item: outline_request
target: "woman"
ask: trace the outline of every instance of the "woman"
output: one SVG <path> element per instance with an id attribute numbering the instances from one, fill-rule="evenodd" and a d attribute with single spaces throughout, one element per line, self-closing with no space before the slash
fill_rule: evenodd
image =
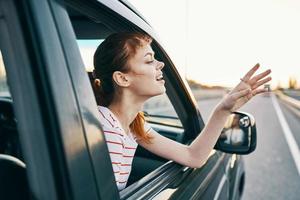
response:
<path id="1" fill-rule="evenodd" d="M 141 111 L 145 101 L 154 96 L 162 94 L 166 91 L 164 83 L 162 70 L 165 64 L 155 59 L 151 44 L 152 40 L 148 35 L 140 33 L 117 33 L 111 35 L 103 41 L 97 49 L 94 56 L 94 64 L 95 68 L 94 73 L 95 78 L 94 87 L 97 101 L 99 105 L 99 110 L 104 133 L 110 155 L 118 189 L 121 190 L 125 188 L 131 169 L 131 165 L 136 148 L 138 144 L 157 155 L 189 167 L 198 168 L 205 163 L 219 136 L 228 116 L 247 102 L 254 96 L 266 90 L 257 88 L 271 80 L 271 77 L 265 77 L 272 71 L 268 70 L 256 76 L 252 77 L 259 67 L 257 63 L 241 80 L 241 81 L 230 93 L 226 95 L 214 109 L 205 127 L 196 139 L 189 145 L 180 144 L 161 135 L 154 131 L 145 121 Z M 171 151 L 167 148 L 160 147 L 172 147 Z"/>

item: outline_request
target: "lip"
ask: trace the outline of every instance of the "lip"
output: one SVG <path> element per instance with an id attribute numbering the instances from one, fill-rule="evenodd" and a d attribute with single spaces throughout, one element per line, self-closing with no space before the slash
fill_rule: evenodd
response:
<path id="1" fill-rule="evenodd" d="M 156 79 L 161 76 L 163 76 L 163 73 L 160 73 L 157 77 L 156 75 Z"/>
<path id="2" fill-rule="evenodd" d="M 163 79 L 161 80 L 160 80 L 157 82 L 164 83 L 165 83 L 165 80 Z"/>

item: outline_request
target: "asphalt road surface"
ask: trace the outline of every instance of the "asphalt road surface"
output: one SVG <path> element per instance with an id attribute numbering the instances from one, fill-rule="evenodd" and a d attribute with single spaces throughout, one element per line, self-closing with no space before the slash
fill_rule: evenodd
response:
<path id="1" fill-rule="evenodd" d="M 244 156 L 246 172 L 246 183 L 244 193 L 242 199 L 245 200 L 269 200 L 279 199 L 290 200 L 300 200 L 300 157 L 299 153 L 300 139 L 300 119 L 299 115 L 295 115 L 286 105 L 275 97 L 257 96 L 241 109 L 240 110 L 250 113 L 254 116 L 256 121 L 258 138 L 257 149 L 250 155 Z M 220 99 L 198 101 L 200 111 L 203 116 L 204 121 L 207 121 L 210 112 Z M 279 109 L 283 114 L 280 118 L 280 116 Z M 287 132 L 291 134 L 290 138 Z"/>

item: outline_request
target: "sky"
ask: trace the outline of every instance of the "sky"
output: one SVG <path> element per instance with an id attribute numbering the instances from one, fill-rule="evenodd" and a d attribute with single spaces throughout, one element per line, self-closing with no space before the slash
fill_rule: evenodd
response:
<path id="1" fill-rule="evenodd" d="M 291 76 L 298 79 L 298 87 L 300 79 L 300 0 L 294 0 L 208 0 L 175 0 L 129 0 L 130 3 L 134 5 L 152 26 L 156 31 L 167 51 L 181 73 L 186 77 L 206 84 L 215 85 L 234 86 L 245 73 L 258 62 L 261 66 L 260 72 L 270 68 L 272 71 L 272 80 L 271 84 L 274 88 L 279 83 L 283 86 L 287 86 L 289 76 Z"/>

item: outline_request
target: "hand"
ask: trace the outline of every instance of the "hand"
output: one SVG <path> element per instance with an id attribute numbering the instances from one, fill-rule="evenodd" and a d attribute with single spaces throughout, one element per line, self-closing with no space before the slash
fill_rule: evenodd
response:
<path id="1" fill-rule="evenodd" d="M 258 94 L 261 93 L 267 92 L 269 90 L 262 88 L 258 88 L 262 85 L 270 81 L 272 77 L 265 77 L 271 73 L 270 69 L 257 75 L 253 77 L 252 77 L 254 73 L 258 70 L 260 64 L 256 64 L 251 70 L 247 72 L 245 76 L 241 78 L 241 82 L 228 93 L 222 100 L 219 105 L 220 109 L 232 112 L 237 110 L 238 109 L 246 103 L 253 97 Z"/>

